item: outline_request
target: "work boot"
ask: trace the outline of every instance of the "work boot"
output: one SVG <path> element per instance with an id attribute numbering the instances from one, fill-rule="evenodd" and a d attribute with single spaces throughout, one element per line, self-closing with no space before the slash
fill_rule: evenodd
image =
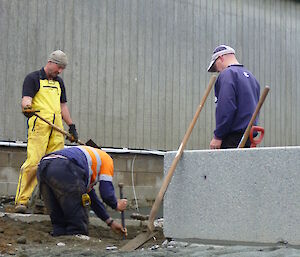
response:
<path id="1" fill-rule="evenodd" d="M 21 213 L 25 214 L 27 209 L 27 207 L 25 205 L 21 204 L 17 204 L 15 207 L 15 213 Z"/>
<path id="2" fill-rule="evenodd" d="M 34 206 L 33 207 L 33 213 L 36 214 L 48 214 L 46 209 L 45 206 L 45 205 L 42 199 L 37 199 Z"/>

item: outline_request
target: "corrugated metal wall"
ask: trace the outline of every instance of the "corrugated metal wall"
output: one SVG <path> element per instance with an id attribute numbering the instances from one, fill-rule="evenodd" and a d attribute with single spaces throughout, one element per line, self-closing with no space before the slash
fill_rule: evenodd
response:
<path id="1" fill-rule="evenodd" d="M 202 97 L 210 76 L 206 71 L 212 51 L 217 44 L 224 43 L 231 45 L 236 49 L 238 59 L 255 74 L 262 86 L 270 85 L 271 91 L 262 110 L 261 123 L 266 129 L 264 146 L 300 145 L 300 92 L 299 85 L 300 63 L 300 5 L 299 1 L 271 0 L 218 0 L 85 0 L 0 0 L 0 32 L 1 36 L 0 53 L 0 109 L 0 140 L 26 140 L 26 122 L 20 111 L 21 91 L 23 80 L 26 74 L 43 66 L 46 62 L 48 54 L 55 49 L 62 49 L 68 54 L 70 63 L 63 75 L 66 86 L 69 105 L 73 118 L 78 128 L 80 138 L 84 141 L 90 138 L 104 146 L 152 149 L 177 149 Z M 192 149 L 202 149 L 208 147 L 214 127 L 214 98 L 212 92 L 193 132 L 187 148 Z"/>

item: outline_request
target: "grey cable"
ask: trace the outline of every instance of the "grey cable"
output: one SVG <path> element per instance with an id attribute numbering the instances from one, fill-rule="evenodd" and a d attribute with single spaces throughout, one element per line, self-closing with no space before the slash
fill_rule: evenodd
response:
<path id="1" fill-rule="evenodd" d="M 134 183 L 133 172 L 134 162 L 136 158 L 137 155 L 135 155 L 132 162 L 131 170 L 132 184 L 133 192 L 135 200 L 136 208 L 139 213 L 139 209 L 136 195 Z"/>

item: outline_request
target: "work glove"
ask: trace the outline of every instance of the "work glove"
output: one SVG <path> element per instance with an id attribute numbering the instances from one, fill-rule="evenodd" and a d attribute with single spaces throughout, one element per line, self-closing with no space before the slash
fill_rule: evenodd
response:
<path id="1" fill-rule="evenodd" d="M 78 140 L 78 134 L 76 130 L 75 124 L 71 124 L 70 126 L 69 124 L 69 134 L 71 134 L 72 138 L 67 137 L 67 139 L 71 142 L 77 142 Z"/>
<path id="2" fill-rule="evenodd" d="M 26 106 L 22 108 L 22 113 L 28 118 L 32 117 L 35 113 L 36 112 L 32 107 L 31 105 L 26 105 Z"/>

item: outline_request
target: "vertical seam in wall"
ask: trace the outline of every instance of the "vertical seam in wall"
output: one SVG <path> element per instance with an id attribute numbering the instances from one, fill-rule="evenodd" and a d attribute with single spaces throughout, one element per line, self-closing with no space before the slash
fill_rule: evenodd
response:
<path id="1" fill-rule="evenodd" d="M 114 128 L 114 121 L 115 117 L 114 116 L 114 112 L 116 108 L 116 106 L 114 103 L 115 95 L 115 84 L 116 58 L 116 34 L 117 28 L 116 30 L 117 22 L 116 12 L 117 10 L 117 5 L 116 0 L 114 2 L 114 17 L 113 38 L 114 42 L 113 43 L 114 47 L 113 56 L 113 66 L 112 85 L 112 118 L 111 123 L 112 127 L 111 134 L 111 144 L 113 144 L 114 132 L 113 134 Z"/>
<path id="2" fill-rule="evenodd" d="M 104 106 L 104 112 L 102 113 L 106 113 L 106 105 L 107 101 L 106 97 L 107 85 L 107 58 L 108 52 L 107 54 L 108 48 L 107 50 L 108 46 L 108 1 L 110 0 L 106 0 L 106 29 L 105 50 L 106 48 L 105 55 L 105 66 L 104 64 L 105 70 L 105 79 L 104 98 L 104 103 L 103 108 Z M 103 127 L 104 133 L 104 140 L 105 144 L 107 142 L 106 137 L 106 125 L 107 127 L 105 120 L 105 116 L 104 118 L 104 129 Z"/>
<path id="3" fill-rule="evenodd" d="M 130 14 L 129 15 L 129 28 L 130 26 L 129 35 L 129 59 L 128 80 L 128 99 L 130 99 L 131 93 L 131 87 L 132 83 L 136 88 L 135 93 L 135 98 L 137 99 L 137 86 L 139 82 L 138 74 L 138 64 L 137 67 L 137 68 L 135 76 L 131 77 L 132 76 L 131 71 L 131 60 L 132 48 L 131 44 L 132 40 L 132 25 L 133 27 L 132 20 L 132 1 L 130 1 L 130 6 L 129 10 Z M 135 50 L 136 50 L 136 63 L 137 65 L 138 63 L 138 12 L 139 8 L 138 7 L 138 1 L 136 1 L 137 8 L 136 23 L 136 44 L 137 46 Z M 129 116 L 130 110 L 130 101 L 128 101 L 128 106 L 127 104 L 128 110 L 128 132 L 127 145 L 130 146 L 130 141 L 132 140 L 130 137 L 130 120 Z M 135 103 L 135 133 L 137 130 L 137 101 Z M 136 146 L 136 132 L 135 135 L 133 142 L 133 146 L 137 147 Z M 137 80 L 136 80 L 132 78 L 136 76 Z"/>

